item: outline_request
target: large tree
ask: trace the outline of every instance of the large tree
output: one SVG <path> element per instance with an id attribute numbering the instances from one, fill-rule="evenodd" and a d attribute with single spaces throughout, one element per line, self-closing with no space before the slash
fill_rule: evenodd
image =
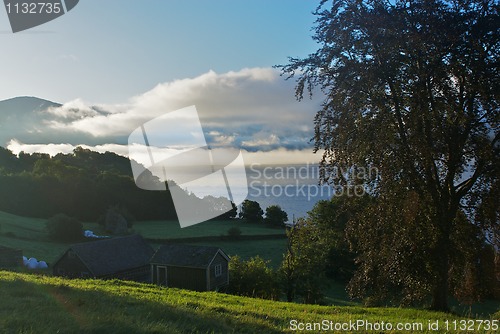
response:
<path id="1" fill-rule="evenodd" d="M 258 202 L 246 199 L 247 200 L 244 200 L 241 206 L 240 218 L 242 218 L 251 223 L 258 223 L 262 222 L 263 218 L 263 213 L 264 213 Z"/>
<path id="2" fill-rule="evenodd" d="M 360 184 L 376 199 L 376 205 L 369 205 L 362 215 L 366 218 L 350 225 L 353 246 L 358 250 L 358 269 L 350 290 L 366 296 L 393 289 L 402 292 L 399 299 L 415 300 L 431 297 L 433 309 L 446 310 L 453 255 L 461 247 L 474 247 L 482 242 L 458 246 L 454 237 L 464 225 L 456 223 L 457 217 L 464 213 L 468 224 L 482 227 L 476 238 L 498 241 L 499 202 L 491 200 L 498 191 L 499 169 L 499 51 L 499 1 L 477 0 L 417 0 L 413 1 L 351 0 L 323 0 L 316 11 L 317 19 L 314 37 L 320 49 L 303 59 L 291 58 L 289 64 L 280 67 L 286 76 L 297 76 L 296 94 L 300 100 L 306 92 L 312 93 L 319 87 L 327 97 L 315 118 L 315 151 L 324 150 L 321 165 L 322 181 L 348 188 Z M 360 173 L 360 168 L 371 168 L 379 173 Z"/>

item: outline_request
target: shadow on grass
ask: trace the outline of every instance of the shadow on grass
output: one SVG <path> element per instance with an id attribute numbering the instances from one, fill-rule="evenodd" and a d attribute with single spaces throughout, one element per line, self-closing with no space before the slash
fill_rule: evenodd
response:
<path id="1" fill-rule="evenodd" d="M 224 307 L 209 307 L 194 303 L 183 303 L 173 306 L 159 300 L 143 300 L 139 297 L 127 295 L 125 290 L 108 293 L 97 290 L 81 289 L 63 284 L 57 285 L 34 283 L 21 280 L 7 282 L 0 282 L 0 332 L 17 333 L 182 333 L 255 333 L 259 332 L 272 333 L 281 333 L 275 325 L 280 319 L 255 319 L 255 314 L 248 314 L 248 318 L 237 312 L 232 312 Z"/>

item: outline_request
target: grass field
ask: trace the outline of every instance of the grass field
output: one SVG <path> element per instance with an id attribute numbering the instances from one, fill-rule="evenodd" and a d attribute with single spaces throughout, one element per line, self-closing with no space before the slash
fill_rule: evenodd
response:
<path id="1" fill-rule="evenodd" d="M 256 235 L 285 234 L 283 229 L 270 228 L 260 224 L 251 224 L 242 222 L 241 220 L 235 219 L 236 220 L 222 221 L 210 221 L 180 229 L 178 222 L 172 221 L 152 221 L 136 222 L 133 227 L 134 230 L 141 234 L 144 238 L 163 239 L 188 238 L 197 237 L 227 235 L 228 230 L 233 227 L 236 227 L 240 229 L 243 235 Z"/>
<path id="2" fill-rule="evenodd" d="M 22 217 L 0 211 L 0 245 L 22 249 L 25 256 L 32 257 L 52 263 L 68 248 L 68 243 L 55 242 L 50 240 L 45 230 L 45 219 Z M 172 239 L 227 235 L 227 230 L 232 227 L 237 227 L 242 231 L 242 235 L 259 235 L 284 234 L 284 230 L 265 227 L 253 224 L 248 224 L 238 220 L 231 221 L 212 221 L 181 229 L 178 223 L 173 221 L 142 221 L 134 223 L 133 230 L 146 238 L 157 239 Z M 220 247 L 230 255 L 238 255 L 245 259 L 258 255 L 267 260 L 271 260 L 274 266 L 280 263 L 285 247 L 285 238 L 276 240 L 240 240 L 228 241 L 190 242 L 193 244 L 208 245 Z M 105 234 L 97 224 L 86 222 L 83 228 L 92 230 L 97 234 Z M 154 248 L 160 244 L 153 244 Z"/>
<path id="3" fill-rule="evenodd" d="M 412 309 L 317 306 L 279 302 L 240 297 L 210 292 L 199 293 L 190 291 L 164 288 L 131 282 L 88 280 L 67 280 L 59 278 L 24 274 L 0 271 L 0 332 L 11 333 L 272 333 L 294 332 L 292 325 L 327 322 L 328 326 L 361 322 L 364 326 L 347 329 L 346 333 L 366 333 L 366 326 L 380 326 L 384 323 L 384 329 L 375 332 L 402 333 L 395 328 L 400 324 L 409 328 L 403 332 L 431 333 L 460 332 L 451 330 L 446 331 L 446 320 L 450 330 L 455 320 L 458 327 L 461 321 L 472 321 L 475 327 L 475 333 L 495 333 L 496 331 L 484 329 L 485 323 L 479 328 L 479 321 L 468 320 L 447 314 Z M 428 330 L 429 322 L 439 325 L 439 330 Z M 491 318 L 498 321 L 498 313 Z M 391 325 L 393 330 L 387 330 Z"/>

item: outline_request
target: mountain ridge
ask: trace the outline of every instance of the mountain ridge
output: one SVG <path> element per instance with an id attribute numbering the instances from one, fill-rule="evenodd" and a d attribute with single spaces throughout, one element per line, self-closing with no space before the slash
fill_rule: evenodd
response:
<path id="1" fill-rule="evenodd" d="M 1 112 L 15 105 L 18 110 L 22 108 L 27 110 L 32 109 L 29 111 L 41 111 L 46 109 L 50 107 L 58 107 L 62 106 L 62 104 L 45 99 L 33 96 L 17 96 L 0 101 L 0 112 Z"/>
<path id="2" fill-rule="evenodd" d="M 0 101 L 0 146 L 7 147 L 13 140 L 23 144 L 37 144 L 60 143 L 66 143 L 74 145 L 79 145 L 83 143 L 90 145 L 102 144 L 103 141 L 115 142 L 116 138 L 96 138 L 89 134 L 77 131 L 68 131 L 62 128 L 58 125 L 66 125 L 82 116 L 77 113 L 78 107 L 71 108 L 63 115 L 52 110 L 63 107 L 63 104 L 38 97 L 32 96 L 17 96 Z M 89 107 L 94 110 L 97 114 L 105 114 L 108 112 L 99 107 Z"/>

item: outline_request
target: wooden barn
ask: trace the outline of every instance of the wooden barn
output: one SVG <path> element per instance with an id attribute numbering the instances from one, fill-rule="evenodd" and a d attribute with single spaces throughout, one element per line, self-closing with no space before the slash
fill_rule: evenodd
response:
<path id="1" fill-rule="evenodd" d="M 109 279 L 113 278 L 143 282 L 149 282 L 150 278 L 150 270 L 149 261 L 155 251 L 138 235 L 129 236 L 88 242 L 73 245 L 53 264 L 53 274 L 56 276 L 63 276 L 73 278 L 98 278 Z"/>
<path id="2" fill-rule="evenodd" d="M 216 291 L 225 286 L 229 283 L 229 277 L 228 268 L 229 258 L 222 250 L 216 247 L 196 246 L 176 244 L 170 244 L 162 246 L 156 251 L 151 260 L 151 279 L 153 283 L 170 287 L 183 288 L 198 291 Z"/>
<path id="3" fill-rule="evenodd" d="M 23 254 L 22 250 L 12 248 L 0 245 L 0 268 L 11 268 L 21 266 L 23 262 Z"/>

